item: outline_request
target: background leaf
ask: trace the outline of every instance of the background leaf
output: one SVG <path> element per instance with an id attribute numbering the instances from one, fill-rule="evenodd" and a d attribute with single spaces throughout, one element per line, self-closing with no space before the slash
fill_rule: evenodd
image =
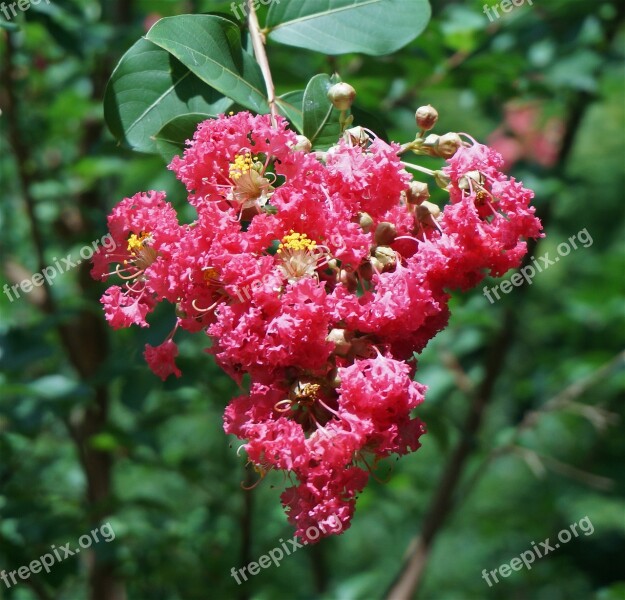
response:
<path id="1" fill-rule="evenodd" d="M 304 90 L 296 90 L 298 91 L 289 92 L 275 99 L 281 115 L 289 119 L 293 125 L 299 132 L 303 132 L 304 128 L 303 123 L 303 110 Z"/>
<path id="2" fill-rule="evenodd" d="M 429 22 L 431 11 L 428 0 L 316 0 L 312 3 L 299 0 L 282 0 L 271 4 L 267 19 L 270 39 L 283 44 L 295 46 L 332 55 L 358 52 L 375 56 L 393 53 L 417 37 Z"/>
<path id="3" fill-rule="evenodd" d="M 232 101 L 226 98 L 200 80 L 175 58 L 151 42 L 141 39 L 128 50 L 113 73 L 105 94 L 104 103 L 105 119 L 114 136 L 139 152 L 157 153 L 157 147 L 153 137 L 172 119 L 187 113 L 201 113 L 212 116 L 225 111 L 232 105 Z"/>
<path id="4" fill-rule="evenodd" d="M 155 136 L 155 141 L 159 152 L 168 163 L 173 157 L 182 153 L 184 149 L 186 141 L 192 138 L 197 128 L 198 124 L 212 117 L 213 116 L 202 113 L 192 113 L 177 117 L 168 122 Z"/>
<path id="5" fill-rule="evenodd" d="M 326 74 L 319 74 L 310 80 L 303 97 L 303 128 L 304 134 L 311 142 L 314 149 L 325 150 L 337 142 L 341 134 L 340 120 L 340 111 L 336 110 L 327 97 L 328 90 L 336 82 Z"/>
<path id="6" fill-rule="evenodd" d="M 151 28 L 146 38 L 169 52 L 201 79 L 242 106 L 259 113 L 269 113 L 269 108 L 264 91 L 264 83 L 260 69 L 253 57 L 242 49 L 240 31 L 234 23 L 221 17 L 206 15 L 183 15 L 161 19 Z"/>

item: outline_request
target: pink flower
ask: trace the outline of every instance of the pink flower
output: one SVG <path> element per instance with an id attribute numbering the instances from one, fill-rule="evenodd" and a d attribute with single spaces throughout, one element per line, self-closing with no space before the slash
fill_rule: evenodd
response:
<path id="1" fill-rule="evenodd" d="M 175 328 L 160 346 L 146 346 L 145 359 L 159 378 L 182 375 L 175 363 L 178 350 L 172 338 L 178 328 L 206 334 L 210 339 L 209 352 L 224 371 L 240 384 L 247 375 L 251 391 L 232 400 L 225 409 L 224 430 L 237 438 L 261 480 L 270 470 L 284 471 L 292 482 L 280 499 L 298 536 L 311 543 L 349 528 L 357 498 L 380 461 L 392 454 L 402 455 L 418 449 L 425 427 L 417 415 L 426 387 L 415 381 L 416 362 L 408 362 L 449 322 L 449 290 L 475 287 L 487 273 L 497 276 L 518 265 L 526 251 L 526 239 L 541 236 L 541 225 L 531 204 L 533 193 L 501 172 L 503 160 L 492 148 L 475 143 L 460 148 L 443 169 L 449 180 L 449 202 L 441 209 L 408 203 L 407 189 L 412 179 L 399 160 L 399 146 L 374 139 L 361 145 L 344 138 L 323 155 L 293 150 L 297 138 L 281 117 L 273 128 L 270 116 L 241 113 L 202 122 L 184 152 L 169 165 L 186 187 L 197 216 L 192 223 L 181 225 L 163 193 L 150 192 L 127 198 L 114 208 L 108 222 L 116 249 L 100 251 L 94 258 L 93 277 L 117 280 L 102 296 L 105 316 L 112 327 L 146 326 L 149 313 L 163 300 L 174 306 L 177 319 Z"/>
<path id="2" fill-rule="evenodd" d="M 181 377 L 181 372 L 177 367 L 175 363 L 175 358 L 178 354 L 178 346 L 171 340 L 167 340 L 156 348 L 148 344 L 146 345 L 144 354 L 146 361 L 153 372 L 163 380 L 173 373 L 176 377 Z"/>

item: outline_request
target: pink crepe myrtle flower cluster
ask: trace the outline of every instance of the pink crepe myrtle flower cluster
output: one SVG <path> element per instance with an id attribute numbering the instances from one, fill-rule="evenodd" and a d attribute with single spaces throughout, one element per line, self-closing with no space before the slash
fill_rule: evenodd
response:
<path id="1" fill-rule="evenodd" d="M 448 189 L 451 201 L 441 210 L 427 200 L 427 186 L 413 180 L 400 159 L 401 149 L 355 127 L 327 152 L 310 152 L 305 141 L 288 129 L 286 120 L 241 113 L 202 122 L 183 154 L 169 165 L 186 187 L 198 219 L 183 225 L 163 193 L 152 191 L 127 198 L 115 207 L 107 222 L 117 249 L 101 249 L 94 258 L 93 277 L 105 279 L 113 275 L 121 280 L 103 294 L 104 315 L 112 327 L 148 326 L 147 317 L 162 300 L 175 305 L 176 327 L 160 347 L 146 346 L 145 359 L 160 378 L 181 374 L 174 361 L 178 350 L 173 338 L 177 328 L 208 334 L 216 362 L 239 383 L 246 373 L 251 379 L 250 391 L 232 400 L 224 412 L 225 431 L 242 439 L 247 456 L 261 477 L 271 470 L 285 471 L 291 484 L 281 495 L 288 517 L 304 540 L 310 527 L 331 532 L 335 514 L 347 529 L 358 497 L 379 460 L 393 454 L 402 455 L 419 448 L 425 426 L 413 412 L 423 400 L 425 387 L 415 381 L 415 356 L 449 320 L 449 289 L 469 289 L 489 274 L 499 276 L 518 265 L 526 250 L 526 238 L 540 236 L 540 223 L 529 203 L 534 193 L 501 173 L 502 159 L 496 152 L 471 140 L 462 144 L 438 175 Z"/>

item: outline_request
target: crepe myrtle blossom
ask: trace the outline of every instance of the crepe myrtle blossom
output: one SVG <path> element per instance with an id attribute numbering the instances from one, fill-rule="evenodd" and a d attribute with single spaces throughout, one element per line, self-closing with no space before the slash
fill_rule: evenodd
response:
<path id="1" fill-rule="evenodd" d="M 163 301 L 172 305 L 176 325 L 161 345 L 145 347 L 146 362 L 159 377 L 182 376 L 175 361 L 178 351 L 174 340 L 177 329 L 205 333 L 210 339 L 209 351 L 223 370 L 238 382 L 249 375 L 250 392 L 234 398 L 225 409 L 224 431 L 237 437 L 261 481 L 270 470 L 283 471 L 291 482 L 280 497 L 291 522 L 302 539 L 311 526 L 319 529 L 337 514 L 346 530 L 354 513 L 357 497 L 384 457 L 416 451 L 426 427 L 417 415 L 427 389 L 415 381 L 415 355 L 448 323 L 450 291 L 473 288 L 487 275 L 499 276 L 518 266 L 526 250 L 526 239 L 541 237 L 541 226 L 530 203 L 533 193 L 502 173 L 502 157 L 464 134 L 428 135 L 435 122 L 432 107 L 422 107 L 416 140 L 404 145 L 386 142 L 360 127 L 348 129 L 328 152 L 315 152 L 278 117 L 274 127 L 269 116 L 243 112 L 202 122 L 182 155 L 174 158 L 169 167 L 185 185 L 198 219 L 183 225 L 162 192 L 152 191 L 121 200 L 107 221 L 116 249 L 100 249 L 93 259 L 93 277 L 114 280 L 101 299 L 111 327 L 147 326 L 150 313 Z M 444 207 L 431 202 L 427 184 L 414 178 L 411 172 L 431 175 L 450 195 Z M 437 172 L 401 160 L 408 151 L 447 159 Z"/>

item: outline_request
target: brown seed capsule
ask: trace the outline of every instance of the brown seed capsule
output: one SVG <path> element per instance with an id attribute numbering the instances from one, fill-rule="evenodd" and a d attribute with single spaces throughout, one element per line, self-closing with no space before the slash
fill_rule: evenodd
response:
<path id="1" fill-rule="evenodd" d="M 375 233 L 374 238 L 376 245 L 387 246 L 393 243 L 393 242 L 397 236 L 397 232 L 396 228 L 392 223 L 388 222 L 382 222 L 378 224 Z"/>
<path id="2" fill-rule="evenodd" d="M 356 90 L 351 85 L 341 82 L 332 86 L 328 91 L 327 96 L 331 103 L 339 110 L 343 111 L 347 110 L 351 107 L 356 96 Z"/>
<path id="3" fill-rule="evenodd" d="M 426 183 L 418 181 L 412 181 L 409 186 L 408 190 L 406 192 L 406 198 L 408 203 L 412 205 L 417 205 L 427 200 L 430 196 L 428 185 Z"/>
<path id="4" fill-rule="evenodd" d="M 432 129 L 436 124 L 438 120 L 438 112 L 430 105 L 426 105 L 418 108 L 415 115 L 417 125 L 421 131 L 428 131 Z"/>

